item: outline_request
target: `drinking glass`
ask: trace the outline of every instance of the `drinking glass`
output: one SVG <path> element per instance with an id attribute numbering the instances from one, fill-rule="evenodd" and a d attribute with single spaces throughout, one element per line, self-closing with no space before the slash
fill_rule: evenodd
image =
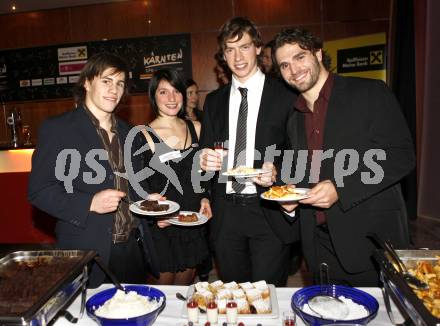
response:
<path id="1" fill-rule="evenodd" d="M 295 326 L 296 324 L 296 313 L 290 310 L 288 311 L 284 311 L 282 317 L 283 322 L 282 325 L 285 326 Z"/>
<path id="2" fill-rule="evenodd" d="M 197 302 L 193 297 L 191 297 L 187 299 L 187 305 L 188 321 L 195 323 L 198 323 L 199 317 L 199 310 Z"/>
<path id="3" fill-rule="evenodd" d="M 30 126 L 28 125 L 23 125 L 22 128 L 22 132 L 24 141 L 24 145 L 31 145 L 31 135 Z"/>
<path id="4" fill-rule="evenodd" d="M 213 145 L 213 150 L 221 155 L 221 162 L 223 162 L 223 158 L 225 154 L 225 142 L 221 141 L 215 141 Z"/>

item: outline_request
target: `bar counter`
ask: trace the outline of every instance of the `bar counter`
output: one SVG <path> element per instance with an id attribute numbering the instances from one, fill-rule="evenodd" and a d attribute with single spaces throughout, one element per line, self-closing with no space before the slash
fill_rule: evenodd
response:
<path id="1" fill-rule="evenodd" d="M 2 192 L 0 199 L 2 226 L 0 229 L 0 242 L 3 244 L 11 244 L 18 243 L 23 244 L 40 243 L 51 243 L 55 242 L 54 231 L 55 220 L 51 217 L 33 207 L 29 202 L 27 198 L 28 181 L 31 169 L 31 160 L 34 148 L 30 147 L 26 147 L 14 148 L 4 144 L 0 144 L 0 185 Z"/>

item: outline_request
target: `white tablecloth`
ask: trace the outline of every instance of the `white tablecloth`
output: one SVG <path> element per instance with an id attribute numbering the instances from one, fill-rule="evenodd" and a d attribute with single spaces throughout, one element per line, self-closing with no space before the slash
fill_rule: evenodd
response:
<path id="1" fill-rule="evenodd" d="M 187 320 L 181 317 L 184 302 L 177 300 L 175 294 L 179 292 L 186 295 L 188 287 L 184 286 L 153 286 L 163 291 L 166 295 L 166 307 L 159 316 L 154 325 L 169 326 L 180 326 L 187 325 Z M 238 318 L 247 326 L 254 326 L 259 323 L 263 326 L 272 325 L 282 326 L 281 317 L 283 311 L 290 310 L 291 297 L 298 288 L 277 288 L 276 291 L 279 307 L 280 317 L 275 319 L 254 319 Z M 384 304 L 382 293 L 379 288 L 360 288 L 375 297 L 379 303 L 379 309 L 377 317 L 369 324 L 375 326 L 388 325 L 392 325 L 388 317 Z M 66 309 L 75 316 L 79 316 L 80 304 L 80 296 L 78 296 L 72 304 Z M 80 320 L 77 325 L 84 326 L 96 326 L 96 323 L 85 314 Z M 91 289 L 87 290 L 87 298 L 98 292 L 114 286 L 110 284 L 105 284 L 96 289 Z M 65 318 L 59 317 L 54 324 L 56 326 L 73 326 Z M 394 306 L 393 310 L 395 314 L 400 317 L 397 321 L 402 321 L 401 317 Z M 199 325 L 204 325 L 205 320 L 202 316 L 199 321 Z M 305 325 L 299 317 L 297 319 L 297 325 Z M 225 321 L 219 318 L 219 326 Z"/>

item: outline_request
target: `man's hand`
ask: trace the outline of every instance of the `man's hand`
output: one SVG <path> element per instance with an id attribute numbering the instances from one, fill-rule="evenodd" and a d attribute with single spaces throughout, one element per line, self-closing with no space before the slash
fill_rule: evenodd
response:
<path id="1" fill-rule="evenodd" d="M 219 151 L 212 150 L 214 149 L 204 148 L 206 149 L 203 149 L 200 155 L 200 165 L 203 170 L 208 171 L 217 171 L 221 170 L 222 166 L 223 157 L 226 155 L 227 151 L 223 150 L 221 154 Z"/>
<path id="2" fill-rule="evenodd" d="M 199 213 L 200 213 L 208 217 L 208 219 L 212 217 L 212 212 L 210 204 L 210 202 L 207 198 L 203 198 L 201 201 L 200 209 Z"/>
<path id="3" fill-rule="evenodd" d="M 338 195 L 335 187 L 333 183 L 329 180 L 324 180 L 326 181 L 319 182 L 316 186 L 311 189 L 309 193 L 308 193 L 311 197 L 304 199 L 299 202 L 302 204 L 308 204 L 316 207 L 325 208 L 329 208 L 338 201 Z"/>
<path id="4" fill-rule="evenodd" d="M 253 182 L 263 187 L 270 187 L 276 181 L 276 177 L 277 173 L 275 166 L 270 162 L 265 162 L 262 167 L 262 169 L 268 171 L 253 178 L 252 179 Z"/>
<path id="5" fill-rule="evenodd" d="M 90 211 L 92 211 L 100 214 L 104 214 L 116 211 L 118 207 L 119 203 L 122 198 L 126 196 L 126 193 L 113 189 L 106 189 L 95 194 L 91 202 Z"/>

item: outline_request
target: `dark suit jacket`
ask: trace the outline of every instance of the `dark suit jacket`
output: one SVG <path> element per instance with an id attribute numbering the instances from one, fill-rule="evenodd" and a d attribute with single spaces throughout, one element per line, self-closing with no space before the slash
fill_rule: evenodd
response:
<path id="1" fill-rule="evenodd" d="M 255 149 L 261 153 L 261 157 L 255 156 L 254 168 L 262 168 L 267 147 L 275 145 L 277 150 L 284 150 L 288 143 L 286 132 L 288 118 L 293 112 L 293 108 L 296 98 L 296 94 L 280 81 L 266 76 L 259 110 L 256 128 Z M 224 141 L 228 139 L 229 131 L 229 100 L 231 88 L 231 83 L 208 94 L 205 101 L 204 110 L 204 118 L 202 124 L 200 143 L 201 148 L 212 147 L 214 141 Z M 297 224 L 284 218 L 277 203 L 261 201 L 261 205 L 268 221 L 274 232 L 282 242 L 289 243 L 299 240 L 299 229 Z M 211 235 L 214 240 L 222 222 L 222 207 L 220 198 L 226 194 L 226 183 L 218 183 L 218 172 L 215 177 L 211 180 L 210 187 L 214 217 L 211 221 Z M 282 157 L 277 155 L 274 162 L 275 165 L 280 165 Z M 265 190 L 260 187 L 257 187 L 258 194 Z"/>
<path id="2" fill-rule="evenodd" d="M 32 158 L 32 169 L 29 182 L 28 196 L 31 203 L 35 206 L 51 215 L 57 219 L 56 232 L 58 246 L 62 249 L 73 249 L 94 250 L 98 252 L 104 262 L 108 263 L 110 254 L 114 213 L 100 214 L 88 211 L 93 197 L 97 192 L 110 188 L 114 190 L 114 175 L 108 160 L 94 157 L 102 167 L 105 178 L 94 183 L 84 182 L 84 175 L 88 173 L 93 177 L 97 177 L 97 171 L 85 163 L 85 158 L 91 149 L 104 149 L 102 142 L 98 135 L 94 126 L 83 108 L 79 107 L 71 111 L 45 121 L 40 128 L 37 146 Z M 151 237 L 148 227 L 142 220 L 141 227 L 144 237 L 144 243 L 152 272 L 157 275 L 156 259 Z M 90 287 L 98 286 L 104 279 L 104 274 L 95 266 L 90 277 Z M 130 129 L 129 125 L 118 119 L 117 128 L 122 145 Z M 68 193 L 62 181 L 63 176 L 70 175 L 73 192 Z M 68 156 L 68 160 L 60 154 L 64 150 L 74 154 Z"/>
<path id="3" fill-rule="evenodd" d="M 390 239 L 397 247 L 404 248 L 408 246 L 409 240 L 406 211 L 399 183 L 415 166 L 414 150 L 410 134 L 398 103 L 393 95 L 382 81 L 357 78 L 348 78 L 335 75 L 334 85 L 329 102 L 324 134 L 323 150 L 335 149 L 332 158 L 325 159 L 321 166 L 320 181 L 329 179 L 336 183 L 335 172 L 335 158 L 341 149 L 355 149 L 359 155 L 359 168 L 352 174 L 343 178 L 343 186 L 337 186 L 339 201 L 329 209 L 325 210 L 329 230 L 338 258 L 345 269 L 349 272 L 359 272 L 371 267 L 371 255 L 374 248 L 370 240 L 365 237 L 368 232 L 374 232 L 385 239 Z M 303 251 L 311 264 L 315 264 L 314 259 L 313 231 L 315 226 L 314 208 L 304 205 L 299 208 Z M 383 149 L 386 153 L 386 160 L 376 161 L 382 167 L 384 174 L 383 180 L 376 184 L 366 184 L 361 181 L 362 176 L 373 174 L 370 168 L 364 163 L 364 153 L 370 149 Z M 289 122 L 289 135 L 293 150 L 307 149 L 304 127 L 304 114 L 296 110 Z M 308 187 L 308 172 L 305 178 L 298 186 Z"/>

